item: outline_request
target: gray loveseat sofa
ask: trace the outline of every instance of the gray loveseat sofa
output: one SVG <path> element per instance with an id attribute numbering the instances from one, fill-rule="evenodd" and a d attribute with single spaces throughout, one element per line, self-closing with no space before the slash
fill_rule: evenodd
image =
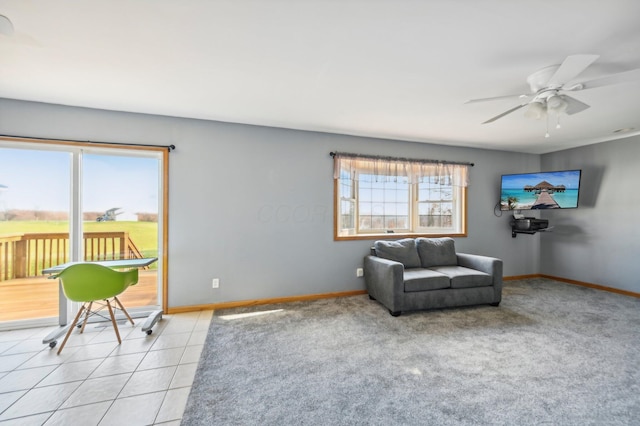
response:
<path id="1" fill-rule="evenodd" d="M 502 261 L 496 258 L 470 254 L 456 253 L 453 238 L 409 238 L 396 241 L 376 241 L 372 249 L 372 253 L 364 258 L 364 277 L 369 296 L 387 308 L 394 317 L 406 311 L 484 304 L 500 305 L 502 290 Z"/>

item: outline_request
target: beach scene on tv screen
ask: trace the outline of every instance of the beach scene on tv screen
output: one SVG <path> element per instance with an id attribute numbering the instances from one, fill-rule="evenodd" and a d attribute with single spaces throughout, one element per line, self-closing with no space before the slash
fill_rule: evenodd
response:
<path id="1" fill-rule="evenodd" d="M 578 204 L 578 196 L 580 180 L 580 170 L 569 171 L 547 172 L 507 175 L 502 176 L 501 195 L 501 210 L 522 210 L 543 209 L 576 208 Z"/>

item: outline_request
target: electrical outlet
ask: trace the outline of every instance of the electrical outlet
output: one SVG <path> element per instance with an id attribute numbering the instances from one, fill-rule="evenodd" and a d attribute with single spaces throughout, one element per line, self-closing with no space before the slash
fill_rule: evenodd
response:
<path id="1" fill-rule="evenodd" d="M 220 282 L 221 281 L 217 278 L 214 278 L 212 281 L 212 288 L 215 289 L 219 288 Z"/>
<path id="2" fill-rule="evenodd" d="M 356 276 L 359 277 L 363 277 L 364 275 L 364 273 L 363 268 L 357 268 L 356 271 Z"/>

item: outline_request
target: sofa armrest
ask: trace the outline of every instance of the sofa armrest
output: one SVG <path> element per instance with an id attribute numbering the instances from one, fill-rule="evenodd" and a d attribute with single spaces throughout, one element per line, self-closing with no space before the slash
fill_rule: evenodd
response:
<path id="1" fill-rule="evenodd" d="M 487 273 L 493 277 L 493 282 L 494 290 L 496 295 L 494 303 L 499 303 L 501 299 L 503 280 L 503 264 L 502 260 L 497 258 L 479 255 L 462 253 L 457 253 L 458 265 L 461 266 Z"/>
<path id="2" fill-rule="evenodd" d="M 404 267 L 402 263 L 370 255 L 364 257 L 364 276 L 367 289 L 370 296 L 378 300 L 390 309 L 397 305 L 398 299 L 404 291 Z"/>

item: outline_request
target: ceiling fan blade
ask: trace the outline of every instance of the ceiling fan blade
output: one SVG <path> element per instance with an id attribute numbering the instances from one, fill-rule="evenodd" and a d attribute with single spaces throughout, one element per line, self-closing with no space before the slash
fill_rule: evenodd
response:
<path id="1" fill-rule="evenodd" d="M 505 116 L 527 105 L 528 105 L 528 103 L 524 103 L 522 104 L 517 106 L 498 115 L 494 117 L 493 117 L 486 121 L 481 124 L 487 124 L 496 121 L 496 120 Z"/>
<path id="2" fill-rule="evenodd" d="M 481 102 L 497 100 L 506 99 L 520 98 L 522 99 L 527 98 L 531 95 L 525 94 L 515 94 L 511 95 L 507 95 L 494 97 L 484 98 L 474 99 L 468 100 L 463 103 L 467 104 Z"/>
<path id="3" fill-rule="evenodd" d="M 571 55 L 566 58 L 555 73 L 551 77 L 547 83 L 546 86 L 560 86 L 572 80 L 586 69 L 590 65 L 599 58 L 599 55 L 589 55 L 582 54 L 578 55 Z"/>
<path id="4" fill-rule="evenodd" d="M 590 106 L 574 98 L 567 95 L 561 95 L 561 98 L 567 102 L 567 107 L 565 110 L 566 114 L 571 115 L 585 110 L 591 107 Z"/>
<path id="5" fill-rule="evenodd" d="M 640 68 L 623 72 L 604 77 L 583 82 L 582 85 L 582 90 L 585 90 L 605 86 L 631 82 L 640 82 Z"/>
<path id="6" fill-rule="evenodd" d="M 0 15 L 0 34 L 4 34 L 8 36 L 12 36 L 14 33 L 14 27 L 10 19 L 3 15 Z"/>

